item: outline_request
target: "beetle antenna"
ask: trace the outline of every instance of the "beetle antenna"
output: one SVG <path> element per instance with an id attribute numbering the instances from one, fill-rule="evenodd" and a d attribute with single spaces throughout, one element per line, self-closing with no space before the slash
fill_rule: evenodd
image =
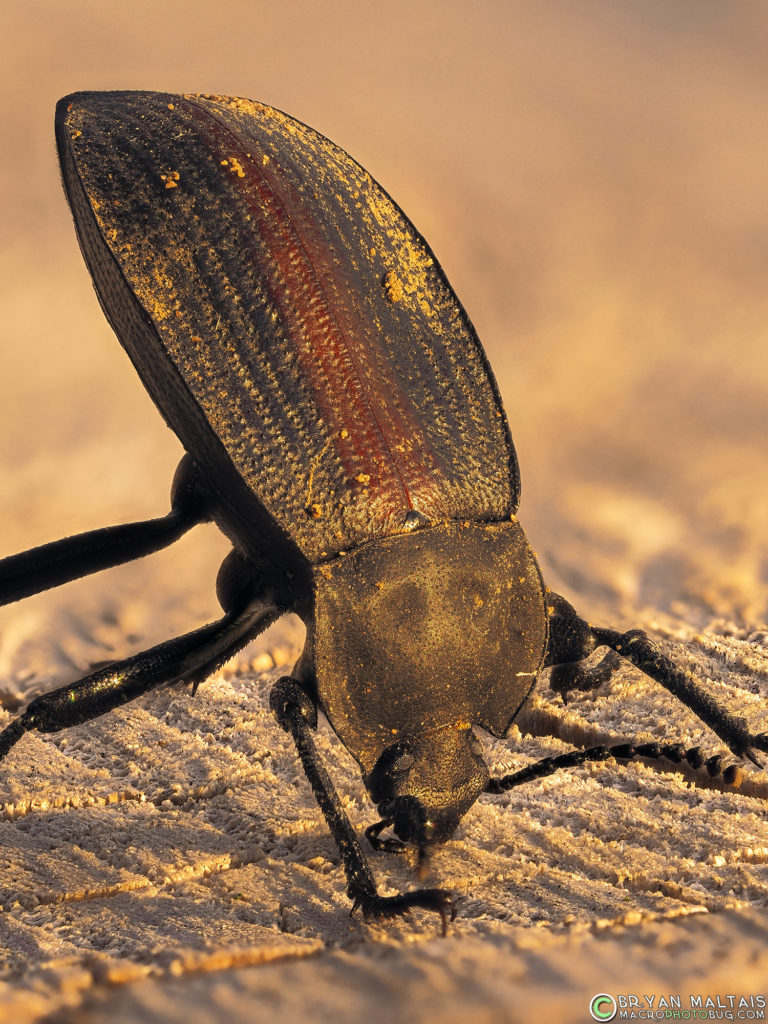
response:
<path id="1" fill-rule="evenodd" d="M 735 763 L 725 766 L 723 755 L 717 754 L 706 759 L 700 746 L 685 749 L 682 744 L 661 744 L 652 742 L 640 744 L 625 743 L 609 747 L 601 746 L 573 751 L 556 757 L 545 758 L 509 775 L 490 779 L 483 792 L 498 794 L 505 792 L 538 778 L 546 777 L 560 770 L 579 766 L 588 762 L 601 762 L 609 759 L 626 760 L 641 758 L 655 760 L 664 758 L 678 765 L 685 760 L 692 769 L 705 768 L 711 778 L 721 777 L 725 784 L 737 788 L 741 785 L 744 775 L 742 767 Z"/>

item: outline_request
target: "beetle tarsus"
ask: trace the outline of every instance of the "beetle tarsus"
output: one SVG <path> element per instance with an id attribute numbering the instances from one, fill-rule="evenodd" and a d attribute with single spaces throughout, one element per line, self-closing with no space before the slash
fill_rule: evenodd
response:
<path id="1" fill-rule="evenodd" d="M 452 924 L 456 917 L 457 909 L 452 896 L 448 891 L 436 888 L 430 889 L 415 890 L 392 897 L 384 897 L 377 895 L 362 896 L 357 900 L 353 909 L 361 908 L 365 919 L 392 919 L 399 916 L 407 916 L 411 909 L 416 908 L 434 911 L 440 915 L 442 926 L 442 935 L 446 937 L 449 920 Z"/>

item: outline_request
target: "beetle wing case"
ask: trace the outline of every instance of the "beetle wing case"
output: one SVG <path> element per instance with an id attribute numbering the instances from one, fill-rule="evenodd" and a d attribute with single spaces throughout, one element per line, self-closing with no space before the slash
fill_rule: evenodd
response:
<path id="1" fill-rule="evenodd" d="M 533 686 L 546 654 L 547 628 L 544 588 L 537 562 L 520 525 L 516 521 L 492 524 L 451 523 L 373 542 L 314 569 L 315 611 L 314 634 L 309 634 L 320 703 L 339 737 L 367 774 L 385 748 L 400 739 L 461 722 L 480 725 L 499 737 L 504 734 Z"/>
<path id="2" fill-rule="evenodd" d="M 372 538 L 398 533 L 409 509 L 432 520 L 508 518 L 518 507 L 517 462 L 495 382 L 474 330 L 427 244 L 379 185 L 342 150 L 305 125 L 267 106 L 243 99 L 134 92 L 73 94 L 58 103 L 56 129 L 64 182 L 82 249 L 104 310 L 152 397 L 217 494 L 223 526 L 243 550 L 257 554 L 276 547 L 314 564 Z"/>

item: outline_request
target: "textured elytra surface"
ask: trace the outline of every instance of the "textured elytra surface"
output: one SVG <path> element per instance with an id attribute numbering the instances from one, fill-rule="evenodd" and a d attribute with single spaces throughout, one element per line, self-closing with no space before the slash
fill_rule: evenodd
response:
<path id="1" fill-rule="evenodd" d="M 376 536 L 399 532 L 407 512 L 414 509 L 432 520 L 505 518 L 517 508 L 517 467 L 497 389 L 473 329 L 427 245 L 382 189 L 345 153 L 313 130 L 267 106 L 241 99 L 144 93 L 81 93 L 61 101 L 56 122 L 64 175 L 82 245 L 106 312 L 169 424 L 229 502 L 237 502 L 226 476 L 231 465 L 281 528 L 313 562 Z M 134 296 L 145 315 L 141 324 L 126 314 Z"/>

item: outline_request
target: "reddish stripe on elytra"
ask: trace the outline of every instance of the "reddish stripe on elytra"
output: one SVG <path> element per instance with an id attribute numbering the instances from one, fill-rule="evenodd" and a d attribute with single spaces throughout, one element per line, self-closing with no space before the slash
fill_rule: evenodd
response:
<path id="1" fill-rule="evenodd" d="M 396 409 L 407 411 L 411 405 L 405 392 L 393 388 L 375 369 L 375 354 L 384 362 L 388 361 L 377 334 L 348 306 L 348 284 L 335 273 L 331 250 L 318 225 L 288 181 L 274 172 L 274 157 L 264 166 L 251 138 L 245 143 L 210 112 L 189 102 L 189 112 L 207 127 L 202 139 L 208 143 L 216 160 L 237 158 L 246 174 L 243 178 L 232 175 L 229 184 L 240 187 L 240 196 L 254 217 L 253 222 L 270 257 L 271 266 L 258 268 L 283 324 L 292 339 L 306 379 L 311 383 L 318 410 L 328 425 L 350 486 L 359 472 L 371 477 L 369 489 L 388 506 L 381 511 L 387 516 L 412 507 L 411 489 L 426 498 L 430 491 L 440 490 L 434 463 L 417 417 L 398 415 Z M 345 427 L 349 434 L 345 441 L 338 435 Z"/>

